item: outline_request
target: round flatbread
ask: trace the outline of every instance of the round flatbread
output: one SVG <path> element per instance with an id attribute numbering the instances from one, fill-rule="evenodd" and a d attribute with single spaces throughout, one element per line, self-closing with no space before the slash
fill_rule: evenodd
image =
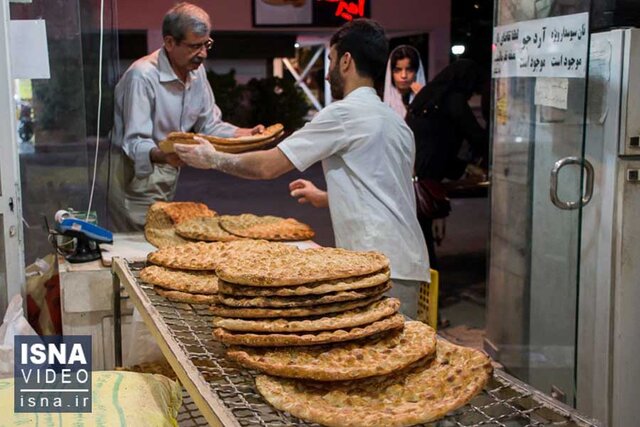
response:
<path id="1" fill-rule="evenodd" d="M 211 143 L 219 145 L 228 145 L 247 144 L 254 143 L 270 139 L 282 133 L 284 129 L 283 124 L 277 123 L 267 127 L 262 133 L 240 137 L 224 138 L 213 136 L 203 136 Z"/>
<path id="2" fill-rule="evenodd" d="M 266 334 L 244 333 L 229 331 L 222 328 L 216 328 L 213 333 L 215 338 L 227 345 L 237 345 L 257 347 L 304 346 L 350 341 L 360 339 L 384 332 L 394 330 L 401 330 L 404 325 L 404 317 L 400 314 L 395 314 L 389 317 L 364 326 L 330 331 L 323 331 L 314 333 L 308 332 L 297 334 L 293 333 L 285 334 Z"/>
<path id="3" fill-rule="evenodd" d="M 277 376 L 322 381 L 344 381 L 389 374 L 407 367 L 419 360 L 435 353 L 436 345 L 436 332 L 423 322 L 411 321 L 405 323 L 404 329 L 398 333 L 379 336 L 361 341 L 337 345 L 288 348 L 260 348 L 246 347 L 230 348 L 227 352 L 227 356 L 247 368 L 260 370 L 264 373 Z"/>
<path id="4" fill-rule="evenodd" d="M 203 217 L 195 218 L 180 223 L 175 226 L 175 230 L 178 235 L 189 239 L 203 241 L 231 241 L 240 239 L 241 238 L 230 233 L 229 233 L 220 227 L 219 217 Z"/>
<path id="5" fill-rule="evenodd" d="M 158 248 L 163 248 L 188 243 L 188 241 L 175 233 L 173 221 L 164 209 L 168 202 L 156 202 L 149 207 L 146 217 L 144 231 L 145 239 Z"/>
<path id="6" fill-rule="evenodd" d="M 230 318 L 278 318 L 301 317 L 318 316 L 333 313 L 343 312 L 349 310 L 369 305 L 369 304 L 382 298 L 382 296 L 376 296 L 359 300 L 329 304 L 325 304 L 320 306 L 310 307 L 286 308 L 237 308 L 229 307 L 216 303 L 211 305 L 210 310 L 215 316 Z"/>
<path id="7" fill-rule="evenodd" d="M 281 133 L 271 138 L 256 142 L 251 143 L 218 145 L 219 144 L 213 144 L 215 149 L 218 151 L 229 153 L 239 153 L 243 152 L 256 150 L 264 147 L 275 142 L 283 134 Z"/>
<path id="8" fill-rule="evenodd" d="M 275 216 L 261 216 L 250 214 L 244 214 L 240 215 L 225 215 L 220 217 L 220 226 L 225 230 L 232 234 L 243 237 L 255 239 L 261 239 L 277 241 L 298 241 L 311 239 L 315 234 L 309 226 L 298 221 L 292 218 L 283 218 Z"/>
<path id="9" fill-rule="evenodd" d="M 150 263 L 176 269 L 195 270 L 214 270 L 218 264 L 221 256 L 224 250 L 224 243 L 220 242 L 209 243 L 199 242 L 194 243 L 189 243 L 177 246 L 167 247 L 154 252 L 150 253 L 147 258 Z"/>
<path id="10" fill-rule="evenodd" d="M 336 292 L 370 288 L 381 285 L 390 279 L 390 270 L 386 270 L 369 275 L 307 284 L 289 287 L 262 287 L 238 285 L 220 280 L 219 283 L 219 293 L 232 296 L 257 297 L 283 297 L 313 295 L 319 295 Z"/>
<path id="11" fill-rule="evenodd" d="M 160 249 L 170 247 L 181 245 L 189 242 L 189 241 L 177 235 L 173 227 L 161 229 L 157 228 L 145 227 L 144 232 L 146 240 L 154 246 Z"/>
<path id="12" fill-rule="evenodd" d="M 175 290 L 189 293 L 206 294 L 216 294 L 218 290 L 218 279 L 215 273 L 203 271 L 186 271 L 171 269 L 164 267 L 152 265 L 147 267 L 140 271 L 140 279 L 145 282 L 170 290 Z"/>
<path id="13" fill-rule="evenodd" d="M 230 259 L 220 264 L 217 270 L 218 277 L 225 281 L 237 284 L 266 287 L 300 285 L 309 283 L 367 275 L 389 268 L 389 259 L 379 252 L 360 252 L 337 248 L 318 248 L 283 254 L 272 257 L 248 256 L 244 259 Z"/>
<path id="14" fill-rule="evenodd" d="M 161 296 L 175 302 L 198 304 L 209 304 L 215 301 L 216 296 L 212 295 L 196 294 L 164 289 L 160 287 L 154 286 L 154 290 Z"/>
<path id="15" fill-rule="evenodd" d="M 340 313 L 317 318 L 296 320 L 295 318 L 271 319 L 258 319 L 254 320 L 214 317 L 212 326 L 224 328 L 231 331 L 275 333 L 312 332 L 349 328 L 369 324 L 396 313 L 400 305 L 399 299 L 391 298 L 385 298 L 369 305 Z"/>
<path id="16" fill-rule="evenodd" d="M 314 383 L 307 380 L 301 381 L 261 375 L 256 378 L 256 385 L 259 391 L 272 406 L 309 422 L 314 422 L 329 426 L 352 427 L 360 426 L 373 427 L 407 426 L 433 421 L 462 406 L 480 392 L 492 375 L 492 366 L 489 358 L 481 351 L 454 345 L 442 340 L 437 341 L 436 358 L 426 363 L 420 363 L 415 367 L 390 374 L 355 381 Z"/>
<path id="17" fill-rule="evenodd" d="M 240 240 L 229 242 L 196 242 L 161 249 L 149 254 L 147 259 L 150 263 L 176 269 L 193 270 L 214 270 L 221 260 L 236 260 L 233 262 L 239 262 L 249 256 L 267 258 L 285 253 L 300 251 L 295 247 L 290 245 L 259 240 Z"/>
<path id="18" fill-rule="evenodd" d="M 309 296 L 275 297 L 270 296 L 266 297 L 237 297 L 224 295 L 220 294 L 219 302 L 224 305 L 231 307 L 272 307 L 276 308 L 297 307 L 308 307 L 340 302 L 357 300 L 383 294 L 391 288 L 390 282 L 375 287 L 350 291 L 342 291 L 329 294 Z"/>
<path id="19" fill-rule="evenodd" d="M 169 216 L 169 217 L 174 224 L 178 224 L 186 220 L 199 217 L 212 217 L 216 215 L 216 212 L 208 208 L 206 204 L 195 202 L 157 202 L 153 205 L 160 209 Z"/>

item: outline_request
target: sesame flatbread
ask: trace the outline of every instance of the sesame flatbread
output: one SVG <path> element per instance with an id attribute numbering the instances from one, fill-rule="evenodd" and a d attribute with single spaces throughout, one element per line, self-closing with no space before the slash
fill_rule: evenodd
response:
<path id="1" fill-rule="evenodd" d="M 250 214 L 244 214 L 240 215 L 225 215 L 220 217 L 220 226 L 225 230 L 232 234 L 243 237 L 257 239 L 261 239 L 277 241 L 295 241 L 311 239 L 315 234 L 309 226 L 298 221 L 292 218 L 283 218 L 275 216 L 261 216 Z"/>
<path id="2" fill-rule="evenodd" d="M 148 255 L 147 260 L 153 264 L 175 269 L 196 270 L 214 270 L 218 264 L 222 253 L 224 249 L 224 243 L 220 242 L 204 243 L 206 242 L 196 242 L 181 245 L 163 248 Z"/>
<path id="3" fill-rule="evenodd" d="M 210 142 L 217 145 L 233 145 L 254 143 L 270 139 L 275 137 L 281 135 L 284 129 L 283 125 L 279 123 L 266 127 L 262 133 L 239 137 L 223 138 L 212 136 L 206 136 L 206 139 Z"/>
<path id="4" fill-rule="evenodd" d="M 406 426 L 431 422 L 462 406 L 480 392 L 492 375 L 491 360 L 479 350 L 454 345 L 438 339 L 435 359 L 395 373 L 353 381 L 316 383 L 261 375 L 256 378 L 256 385 L 259 391 L 272 406 L 309 422 L 314 422 L 328 426 L 351 427 L 377 427 Z"/>
<path id="5" fill-rule="evenodd" d="M 201 217 L 212 217 L 216 215 L 216 212 L 211 210 L 204 203 L 190 202 L 157 202 L 153 205 L 156 205 L 168 215 L 174 224 L 178 224 L 186 220 Z"/>
<path id="6" fill-rule="evenodd" d="M 222 144 L 212 144 L 216 151 L 231 153 L 238 153 L 260 149 L 276 142 L 283 133 L 280 133 L 270 138 L 248 143 Z M 158 146 L 164 153 L 175 153 L 175 144 L 197 145 L 199 142 L 192 138 L 175 137 L 177 138 L 166 139 L 159 142 Z M 203 135 L 198 135 L 206 139 L 207 137 Z"/>
<path id="7" fill-rule="evenodd" d="M 339 248 L 317 248 L 282 254 L 275 257 L 264 257 L 248 255 L 245 259 L 233 259 L 227 260 L 218 267 L 217 272 L 219 278 L 225 281 L 243 285 L 272 287 L 297 285 L 360 276 L 376 273 L 389 267 L 389 259 L 379 252 L 365 252 L 351 251 Z"/>
<path id="8" fill-rule="evenodd" d="M 177 302 L 197 304 L 210 304 L 215 300 L 216 296 L 214 295 L 197 294 L 165 289 L 160 287 L 154 286 L 154 290 L 161 296 L 166 298 L 172 301 Z"/>
<path id="9" fill-rule="evenodd" d="M 411 321 L 405 323 L 404 328 L 401 332 L 368 338 L 361 341 L 345 343 L 338 345 L 328 345 L 287 348 L 232 347 L 227 352 L 227 356 L 247 368 L 259 370 L 266 374 L 284 377 L 324 381 L 344 381 L 389 374 L 405 368 L 419 360 L 434 354 L 436 349 L 436 335 L 434 330 L 423 322 Z"/>
<path id="10" fill-rule="evenodd" d="M 163 208 L 166 202 L 156 202 L 150 206 L 147 212 L 144 230 L 145 239 L 155 246 L 161 248 L 183 244 L 189 242 L 175 233 L 173 221 Z"/>
<path id="11" fill-rule="evenodd" d="M 195 270 L 215 270 L 221 260 L 234 260 L 238 262 L 248 256 L 268 258 L 284 253 L 299 251 L 296 247 L 284 244 L 264 241 L 245 241 L 240 240 L 229 242 L 196 242 L 161 249 L 149 254 L 147 259 L 150 263 L 176 269 Z"/>
<path id="12" fill-rule="evenodd" d="M 180 223 L 175 226 L 175 231 L 178 235 L 189 239 L 201 241 L 229 241 L 241 239 L 241 238 L 230 233 L 229 233 L 220 227 L 219 221 L 219 217 L 216 216 L 212 217 L 204 217 L 194 218 Z"/>
<path id="13" fill-rule="evenodd" d="M 390 272 L 388 269 L 370 275 L 312 283 L 302 285 L 286 287 L 262 287 L 238 285 L 220 280 L 219 285 L 219 292 L 226 295 L 251 297 L 252 296 L 277 296 L 282 297 L 312 295 L 320 295 L 335 292 L 363 289 L 378 286 L 387 282 L 390 278 Z"/>
<path id="14" fill-rule="evenodd" d="M 360 339 L 384 332 L 395 330 L 401 330 L 404 326 L 404 317 L 400 314 L 395 314 L 389 317 L 364 326 L 347 329 L 342 329 L 331 331 L 279 334 L 266 334 L 244 333 L 229 331 L 222 328 L 216 328 L 213 333 L 215 338 L 225 344 L 230 345 L 239 345 L 257 347 L 276 346 L 305 346 L 350 341 Z"/>
<path id="15" fill-rule="evenodd" d="M 277 141 L 281 134 L 279 134 L 271 138 L 256 142 L 251 143 L 218 145 L 219 144 L 213 144 L 215 149 L 218 151 L 229 153 L 239 153 L 243 152 L 256 150 L 267 146 Z"/>
<path id="16" fill-rule="evenodd" d="M 390 281 L 381 285 L 374 287 L 350 291 L 342 291 L 329 294 L 306 296 L 278 297 L 269 296 L 263 297 L 240 297 L 223 295 L 221 294 L 219 298 L 219 303 L 231 307 L 268 307 L 283 308 L 302 307 L 319 306 L 325 304 L 357 300 L 383 294 L 391 288 Z"/>
<path id="17" fill-rule="evenodd" d="M 241 319 L 217 317 L 213 317 L 213 326 L 225 328 L 230 331 L 276 333 L 309 332 L 350 328 L 369 324 L 394 314 L 398 311 L 400 304 L 399 300 L 392 298 L 385 298 L 369 305 L 335 314 L 331 314 L 320 317 L 298 319 L 294 318 L 260 319 Z"/>
<path id="18" fill-rule="evenodd" d="M 206 294 L 216 294 L 218 290 L 218 279 L 215 273 L 206 271 L 187 271 L 171 269 L 164 267 L 152 265 L 144 268 L 140 273 L 140 279 L 145 282 L 151 284 L 170 290 L 175 290 L 189 293 Z"/>
<path id="19" fill-rule="evenodd" d="M 230 307 L 217 303 L 212 304 L 209 309 L 213 314 L 220 317 L 241 319 L 266 318 L 279 318 L 300 317 L 319 316 L 334 313 L 342 312 L 366 306 L 382 298 L 382 296 L 376 296 L 359 300 L 329 304 L 325 304 L 320 306 L 308 307 L 284 308 L 238 308 Z"/>

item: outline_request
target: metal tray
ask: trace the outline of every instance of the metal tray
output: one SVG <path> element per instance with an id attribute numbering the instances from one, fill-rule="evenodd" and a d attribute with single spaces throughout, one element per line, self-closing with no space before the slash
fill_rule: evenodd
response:
<path id="1" fill-rule="evenodd" d="M 113 275 L 114 295 L 119 300 L 122 287 L 140 313 L 149 329 L 192 400 L 187 406 L 195 405 L 209 425 L 240 426 L 315 426 L 276 409 L 269 405 L 255 389 L 254 378 L 257 372 L 243 368 L 225 358 L 224 346 L 213 339 L 210 314 L 206 305 L 175 303 L 157 295 L 150 286 L 138 281 L 138 273 L 144 264 L 130 264 L 117 257 L 112 266 Z M 554 400 L 500 370 L 496 370 L 493 377 L 482 392 L 468 404 L 429 426 L 455 426 L 459 427 L 482 426 L 514 427 L 519 426 L 601 426 L 599 422 L 583 417 L 573 409 Z M 121 360 L 119 304 L 114 304 L 114 333 L 117 365 Z"/>

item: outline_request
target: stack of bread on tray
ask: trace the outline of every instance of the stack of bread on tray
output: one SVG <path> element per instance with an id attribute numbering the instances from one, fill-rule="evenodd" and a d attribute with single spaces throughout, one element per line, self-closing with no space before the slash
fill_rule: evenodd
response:
<path id="1" fill-rule="evenodd" d="M 150 265 L 141 272 L 141 279 L 154 285 L 158 293 L 174 301 L 208 304 L 213 316 L 213 335 L 228 347 L 227 356 L 244 367 L 262 371 L 256 378 L 257 389 L 271 405 L 307 421 L 333 426 L 405 426 L 433 421 L 464 405 L 481 390 L 492 375 L 490 359 L 480 351 L 455 345 L 437 338 L 434 330 L 423 322 L 407 321 L 398 312 L 400 301 L 384 296 L 391 286 L 388 259 L 381 253 L 329 248 L 302 249 L 285 243 L 246 239 L 262 237 L 266 234 L 245 232 L 255 229 L 255 222 L 246 218 L 234 226 L 225 224 L 219 216 L 220 229 L 244 239 L 228 241 L 190 243 L 161 249 L 149 255 Z M 204 216 L 195 222 L 206 223 L 216 216 Z"/>
<path id="2" fill-rule="evenodd" d="M 158 146 L 164 153 L 171 153 L 175 152 L 174 144 L 196 144 L 200 143 L 193 137 L 199 137 L 213 145 L 216 150 L 229 153 L 237 153 L 254 150 L 265 147 L 277 141 L 284 134 L 284 129 L 282 124 L 278 123 L 267 127 L 260 133 L 248 136 L 225 138 L 218 137 L 202 134 L 186 132 L 173 132 L 169 133 L 166 139 L 159 142 Z"/>
<path id="3" fill-rule="evenodd" d="M 195 241 L 231 241 L 241 239 L 262 239 L 276 241 L 298 241 L 311 239 L 314 235 L 314 231 L 309 226 L 291 218 L 283 218 L 275 216 L 260 216 L 251 214 L 231 215 L 219 215 L 202 203 L 190 202 L 155 202 L 148 210 L 144 231 L 146 239 L 156 247 L 164 248 Z"/>

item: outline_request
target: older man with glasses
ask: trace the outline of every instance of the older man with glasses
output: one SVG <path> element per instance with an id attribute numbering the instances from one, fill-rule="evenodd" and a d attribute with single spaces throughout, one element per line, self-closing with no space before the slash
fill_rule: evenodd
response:
<path id="1" fill-rule="evenodd" d="M 209 15 L 202 9 L 190 3 L 179 3 L 167 12 L 163 21 L 163 47 L 135 62 L 123 75 L 115 89 L 114 125 L 112 132 L 111 174 L 109 185 L 109 226 L 116 231 L 133 231 L 143 229 L 147 209 L 154 201 L 170 201 L 174 198 L 180 166 L 184 163 L 174 154 L 164 154 L 156 144 L 173 131 L 195 132 L 224 137 L 245 136 L 261 132 L 265 126 L 260 125 L 250 128 L 239 128 L 222 120 L 220 110 L 215 103 L 214 96 L 207 79 L 205 69 L 201 66 L 214 43 L 210 37 L 211 25 Z"/>

